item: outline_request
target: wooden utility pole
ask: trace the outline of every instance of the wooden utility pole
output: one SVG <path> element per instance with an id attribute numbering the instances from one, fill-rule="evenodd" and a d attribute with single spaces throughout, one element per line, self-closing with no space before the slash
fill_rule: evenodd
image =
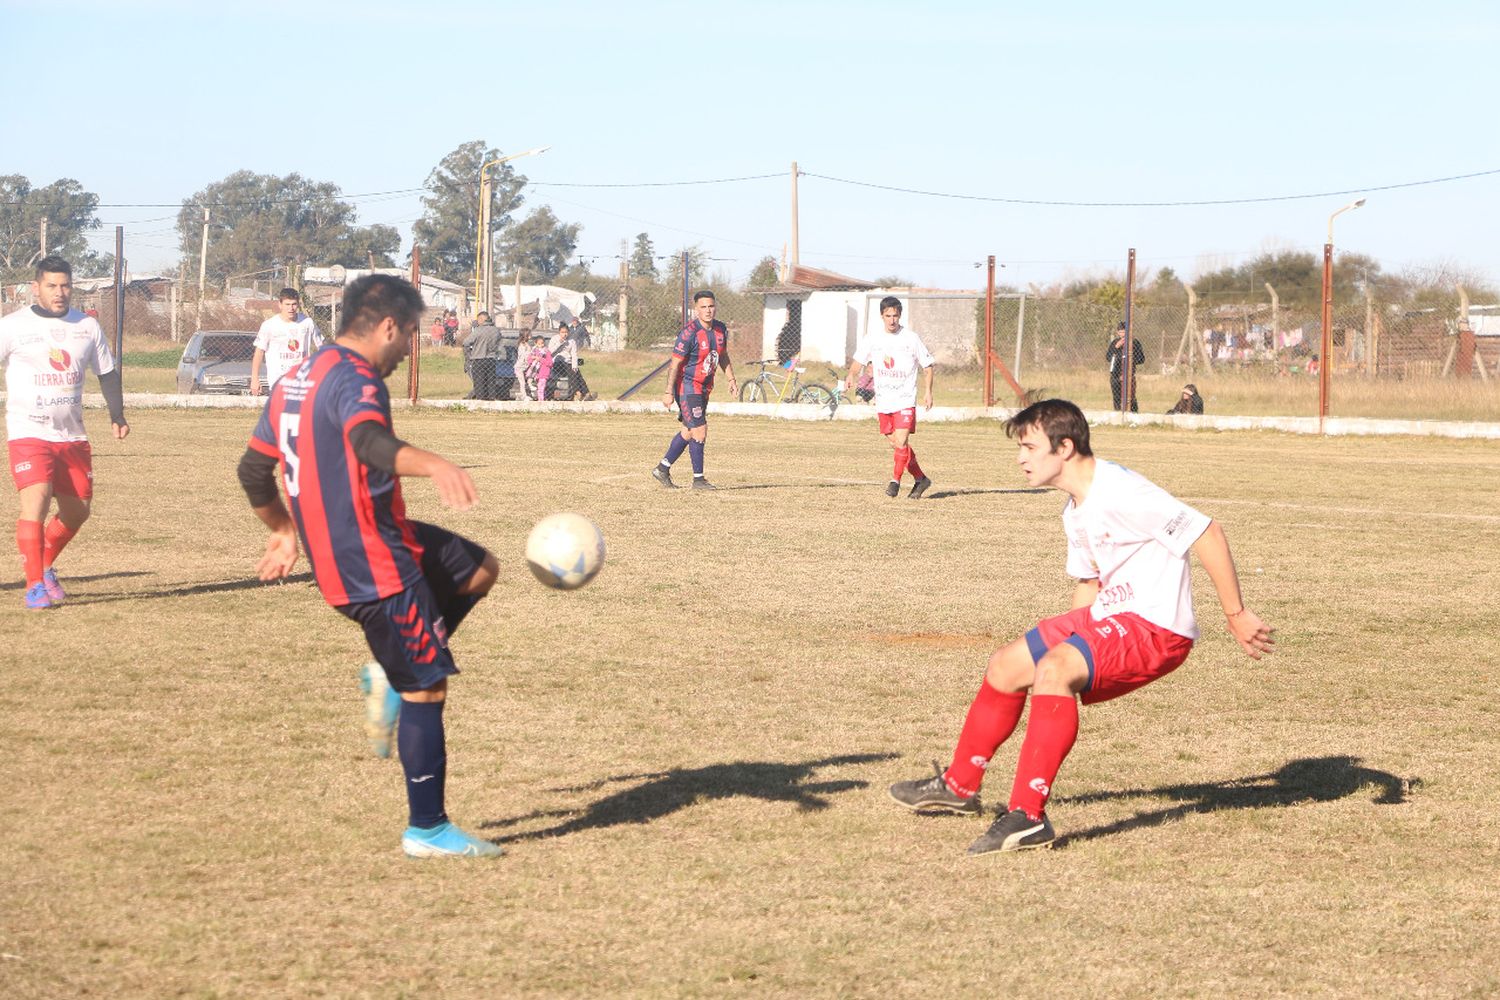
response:
<path id="1" fill-rule="evenodd" d="M 791 165 L 791 263 L 794 267 L 800 263 L 799 252 L 799 221 L 798 198 L 798 183 L 799 171 L 797 162 L 793 161 Z"/>
<path id="2" fill-rule="evenodd" d="M 40 220 L 39 227 L 39 237 L 40 257 L 46 257 L 48 254 L 48 219 L 44 217 Z"/>
<path id="3" fill-rule="evenodd" d="M 1272 331 L 1272 342 L 1270 346 L 1273 353 L 1278 349 L 1279 328 L 1279 296 L 1273 286 L 1268 282 L 1263 284 L 1271 297 L 1272 311 L 1271 327 Z"/>
<path id="4" fill-rule="evenodd" d="M 419 397 L 419 382 L 420 350 L 422 330 L 420 324 L 410 337 L 409 392 L 409 401 L 415 406 Z M 410 278 L 412 285 L 417 288 L 420 294 L 421 285 L 420 246 L 415 244 L 412 248 Z"/>
<path id="5" fill-rule="evenodd" d="M 200 252 L 200 262 L 198 282 L 198 298 L 195 329 L 202 330 L 204 302 L 206 283 L 206 256 L 209 238 L 210 209 L 205 205 Z"/>
<path id="6" fill-rule="evenodd" d="M 1134 334 L 1133 325 L 1133 305 L 1136 264 L 1136 248 L 1129 248 L 1128 253 L 1125 292 L 1125 321 L 1126 325 L 1122 366 L 1123 380 L 1121 398 L 1121 413 L 1130 412 L 1135 398 L 1135 375 L 1133 359 Z"/>

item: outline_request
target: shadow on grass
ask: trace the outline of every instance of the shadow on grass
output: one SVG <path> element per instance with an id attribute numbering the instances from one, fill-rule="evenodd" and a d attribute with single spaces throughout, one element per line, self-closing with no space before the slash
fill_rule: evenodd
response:
<path id="1" fill-rule="evenodd" d="M 111 579 L 152 575 L 147 571 L 121 571 L 115 572 L 87 575 L 62 575 L 62 581 L 65 586 L 75 583 L 83 583 Z M 25 580 L 16 580 L 16 581 L 0 584 L 0 590 L 25 590 Z"/>
<path id="2" fill-rule="evenodd" d="M 187 585 L 156 590 L 105 593 L 69 597 L 67 604 L 72 605 L 82 605 L 131 600 L 144 600 L 174 598 L 240 591 L 312 582 L 314 577 L 310 571 L 291 575 L 278 582 L 266 582 L 252 578 Z M 65 586 L 75 579 L 85 581 L 88 577 L 63 579 Z M 139 573 L 113 574 L 117 576 L 144 575 Z"/>
<path id="3" fill-rule="evenodd" d="M 596 801 L 581 810 L 537 811 L 511 818 L 482 822 L 480 828 L 490 830 L 509 828 L 537 819 L 571 818 L 543 829 L 493 838 L 496 843 L 542 839 L 611 826 L 647 823 L 703 801 L 741 797 L 796 804 L 800 810 L 813 811 L 829 808 L 828 795 L 868 787 L 864 780 L 806 782 L 820 768 L 877 762 L 897 758 L 895 753 L 869 753 L 839 756 L 796 763 L 740 761 L 692 769 L 622 775 L 579 786 L 551 789 L 554 794 L 574 794 L 628 782 L 640 782 Z"/>
<path id="4" fill-rule="evenodd" d="M 1178 805 L 1140 812 L 1128 818 L 1059 836 L 1056 846 L 1095 839 L 1177 820 L 1189 815 L 1231 809 L 1252 809 L 1290 806 L 1306 802 L 1326 802 L 1352 796 L 1369 787 L 1375 791 L 1374 803 L 1387 805 L 1404 804 L 1421 781 L 1362 766 L 1360 758 L 1345 756 L 1295 759 L 1274 772 L 1211 783 L 1170 785 L 1152 789 L 1095 792 L 1056 798 L 1056 802 L 1089 803 L 1137 798 L 1164 798 L 1177 801 Z"/>
<path id="5" fill-rule="evenodd" d="M 926 494 L 924 499 L 929 500 L 945 499 L 960 496 L 987 494 L 1045 494 L 1053 491 L 1045 488 L 957 488 L 957 489 L 937 491 Z"/>

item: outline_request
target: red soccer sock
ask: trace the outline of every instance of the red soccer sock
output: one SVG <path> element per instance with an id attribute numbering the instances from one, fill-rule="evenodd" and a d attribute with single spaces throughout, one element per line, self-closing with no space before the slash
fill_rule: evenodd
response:
<path id="1" fill-rule="evenodd" d="M 893 480 L 897 482 L 901 481 L 907 469 L 911 456 L 911 449 L 908 447 L 895 448 L 894 457 L 894 465 Z"/>
<path id="2" fill-rule="evenodd" d="M 16 541 L 26 582 L 28 588 L 40 582 L 42 577 L 44 541 L 41 522 L 21 519 L 16 522 Z"/>
<path id="3" fill-rule="evenodd" d="M 1033 695 L 1026 735 L 1020 751 L 1016 774 L 1008 809 L 1023 809 L 1031 818 L 1041 818 L 1057 773 L 1076 740 L 1079 724 L 1078 704 L 1074 695 Z"/>
<path id="4" fill-rule="evenodd" d="M 916 479 L 924 478 L 924 474 L 917 460 L 914 450 L 909 447 L 906 449 L 908 456 L 908 460 L 906 468 L 909 473 Z"/>
<path id="5" fill-rule="evenodd" d="M 60 518 L 54 516 L 46 525 L 44 533 L 44 548 L 42 556 L 42 563 L 43 569 L 50 568 L 57 557 L 78 532 L 78 527 L 69 528 Z"/>
<path id="6" fill-rule="evenodd" d="M 1026 701 L 1026 692 L 1004 693 L 984 681 L 969 708 L 952 761 L 945 774 L 945 782 L 958 795 L 971 796 L 979 791 L 989 761 L 999 747 L 1014 731 Z"/>

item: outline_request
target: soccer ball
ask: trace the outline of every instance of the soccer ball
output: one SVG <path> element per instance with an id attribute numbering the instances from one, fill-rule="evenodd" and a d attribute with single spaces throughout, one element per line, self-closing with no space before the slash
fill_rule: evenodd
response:
<path id="1" fill-rule="evenodd" d="M 528 565 L 539 581 L 552 588 L 567 590 L 579 588 L 591 580 L 603 566 L 605 558 L 605 541 L 598 527 L 589 519 L 576 513 L 565 512 L 549 515 L 537 523 L 528 537 L 525 553 Z"/>

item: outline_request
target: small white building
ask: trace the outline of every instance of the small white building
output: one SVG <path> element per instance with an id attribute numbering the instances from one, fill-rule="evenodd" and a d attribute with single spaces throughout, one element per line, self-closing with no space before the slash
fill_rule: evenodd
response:
<path id="1" fill-rule="evenodd" d="M 940 364 L 972 364 L 978 356 L 979 321 L 983 292 L 880 287 L 872 283 L 807 266 L 791 265 L 785 281 L 760 290 L 764 295 L 762 357 L 783 362 L 796 355 L 809 362 L 822 362 L 841 367 L 848 363 L 862 337 L 883 330 L 878 303 L 887 296 L 894 296 L 902 302 L 904 325 L 916 330 Z"/>

